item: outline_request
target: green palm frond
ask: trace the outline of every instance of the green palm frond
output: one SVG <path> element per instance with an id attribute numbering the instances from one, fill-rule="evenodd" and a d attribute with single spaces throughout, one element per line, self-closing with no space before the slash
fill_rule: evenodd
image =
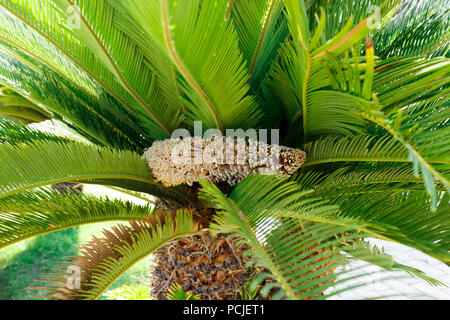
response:
<path id="1" fill-rule="evenodd" d="M 69 87 L 82 93 L 89 101 L 88 107 L 93 108 L 99 107 L 106 118 L 110 114 L 115 115 L 108 117 L 110 121 L 124 122 L 123 128 L 131 125 L 134 121 L 130 121 L 131 114 L 126 112 L 126 108 L 121 105 L 105 90 L 94 81 L 72 61 L 59 51 L 57 46 L 52 45 L 45 34 L 40 33 L 25 21 L 21 20 L 17 16 L 9 14 L 7 10 L 0 6 L 0 14 L 2 18 L 0 26 L 0 44 L 1 50 L 13 57 L 42 77 L 45 69 L 52 70 L 60 78 L 64 79 Z M 39 100 L 40 94 L 34 93 L 35 99 Z M 19 32 L 21 37 L 14 36 Z M 29 89 L 23 88 L 24 91 L 30 91 Z M 25 6 L 27 11 L 31 8 Z M 51 105 L 47 107 L 56 107 Z M 31 79 L 26 79 L 31 82 Z"/>
<path id="2" fill-rule="evenodd" d="M 36 78 L 43 79 L 48 79 L 43 75 L 55 72 L 54 78 L 60 81 L 65 80 L 65 86 L 74 92 L 82 101 L 75 103 L 80 107 L 90 109 L 87 111 L 95 113 L 96 117 L 100 117 L 117 131 L 138 141 L 137 143 L 142 143 L 141 136 L 146 137 L 150 135 L 140 128 L 134 125 L 139 122 L 139 118 L 128 113 L 124 107 L 103 89 L 87 78 L 86 83 L 80 84 L 70 79 L 66 74 L 55 69 L 60 63 L 47 64 L 39 57 L 24 53 L 19 49 L 0 40 L 0 50 L 17 60 L 20 64 L 16 63 L 11 59 L 7 62 L 16 66 L 21 65 L 26 66 L 23 70 L 31 70 L 30 77 L 20 78 L 22 82 L 18 82 L 14 75 L 4 73 L 3 75 L 9 79 L 8 86 L 14 86 L 18 92 L 26 92 L 26 95 L 22 94 L 23 98 L 27 99 L 29 104 L 37 106 L 41 109 L 46 108 L 46 117 L 51 116 L 52 111 L 75 123 L 80 122 L 80 115 L 75 112 L 67 112 L 67 110 L 61 111 L 61 107 L 54 100 L 49 102 L 53 105 L 43 106 L 50 101 L 41 98 L 45 96 L 40 90 L 35 89 Z M 78 80 L 83 79 L 83 75 L 77 70 L 66 70 Z M 50 57 L 57 56 L 58 52 L 51 52 Z M 98 130 L 103 128 L 97 123 L 96 128 Z M 43 48 L 49 47 L 44 41 Z M 81 131 L 80 128 L 75 127 L 77 131 Z M 38 47 L 33 44 L 33 48 L 40 48 Z M 107 131 L 106 136 L 111 135 Z M 47 96 L 52 94 L 46 93 Z"/>
<path id="3" fill-rule="evenodd" d="M 445 286 L 443 283 L 427 275 L 423 272 L 417 269 L 395 262 L 393 258 L 389 255 L 385 253 L 375 246 L 371 246 L 368 242 L 360 241 L 362 242 L 357 242 L 350 245 L 343 246 L 342 250 L 346 253 L 356 258 L 357 259 L 365 261 L 378 266 L 386 270 L 393 271 L 400 270 L 406 272 L 415 277 L 421 278 L 426 281 L 431 285 L 436 286 Z"/>
<path id="4" fill-rule="evenodd" d="M 339 203 L 345 217 L 352 217 L 373 223 L 391 225 L 397 227 L 401 235 L 389 237 L 391 239 L 417 249 L 432 256 L 444 261 L 449 261 L 450 238 L 446 232 L 450 226 L 450 221 L 448 216 L 449 208 L 449 201 L 448 196 L 438 195 L 439 199 L 439 203 L 433 213 L 425 211 L 423 206 L 429 206 L 428 194 L 419 191 L 415 192 L 410 191 L 409 193 L 388 192 L 368 194 L 364 195 L 344 198 L 342 195 L 332 203 Z M 353 205 L 355 201 L 359 201 L 357 205 Z"/>
<path id="5" fill-rule="evenodd" d="M 387 131 L 393 139 L 402 144 L 408 152 L 408 158 L 412 161 L 415 174 L 417 176 L 422 175 L 426 188 L 432 199 L 431 203 L 432 209 L 435 209 L 437 203 L 436 184 L 435 180 L 440 181 L 450 194 L 450 185 L 448 171 L 450 168 L 448 160 L 448 148 L 442 146 L 445 141 L 449 141 L 448 138 L 450 131 L 448 127 L 444 125 L 447 120 L 435 115 L 431 115 L 427 118 L 421 120 L 434 127 L 432 134 L 428 133 L 420 135 L 418 134 L 421 130 L 417 125 L 412 128 L 406 128 L 402 130 L 401 123 L 390 125 L 390 119 L 381 111 L 369 107 L 358 111 L 359 115 Z"/>
<path id="6" fill-rule="evenodd" d="M 167 110 L 155 110 L 163 113 L 170 111 L 174 113 L 167 121 L 170 121 L 171 128 L 176 128 L 185 117 L 184 113 L 185 109 L 182 100 L 178 74 L 175 67 L 165 51 L 160 48 L 151 37 L 142 32 L 142 28 L 129 12 L 127 3 L 120 0 L 106 0 L 114 9 L 114 17 L 113 22 L 120 31 L 130 38 L 130 41 L 138 46 L 138 50 L 133 53 L 137 57 L 133 60 L 122 59 L 129 63 L 139 63 L 141 54 L 143 54 L 143 64 L 130 67 L 135 72 L 128 75 L 136 85 L 140 86 L 147 97 L 156 105 L 160 104 L 167 106 Z M 145 84 L 145 80 L 149 77 L 144 72 L 150 70 L 151 72 L 151 85 L 152 91 L 148 94 Z"/>
<path id="7" fill-rule="evenodd" d="M 21 16 L 27 14 L 25 10 L 32 10 L 31 7 L 27 7 L 23 2 L 19 4 L 20 1 L 15 1 L 15 5 L 23 6 L 24 11 L 19 13 L 21 7 L 16 7 L 16 11 L 9 11 L 8 9 L 12 10 L 13 3 L 7 3 L 3 0 L 0 9 L 1 22 L 0 27 L 0 36 L 3 46 L 11 46 L 16 52 L 20 52 L 23 55 L 28 56 L 28 61 L 37 61 L 47 66 L 75 85 L 91 93 L 94 93 L 92 89 L 92 82 L 87 75 L 61 53 L 58 48 L 50 43 L 44 35 L 34 30 L 30 24 L 24 19 L 20 19 Z M 16 33 L 20 34 L 20 37 L 14 35 Z M 49 5 L 45 1 L 43 5 Z M 32 65 L 39 65 L 36 62 Z"/>
<path id="8" fill-rule="evenodd" d="M 0 47 L 3 52 L 25 65 L 37 73 L 42 75 L 43 72 L 41 64 L 38 60 L 24 53 L 18 48 L 0 39 Z"/>
<path id="9" fill-rule="evenodd" d="M 185 292 L 185 291 L 182 286 L 176 283 L 173 283 L 168 292 L 167 299 L 170 300 L 201 300 L 199 296 L 194 294 L 191 292 Z"/>
<path id="10" fill-rule="evenodd" d="M 239 292 L 236 300 L 257 300 L 260 289 L 260 286 L 255 286 L 253 285 L 249 282 L 245 282 Z"/>
<path id="11" fill-rule="evenodd" d="M 252 248 L 246 253 L 253 258 L 248 264 L 258 264 L 271 272 L 259 275 L 254 281 L 255 285 L 272 277 L 275 281 L 267 281 L 261 291 L 263 295 L 269 294 L 273 289 L 279 288 L 272 299 L 288 298 L 292 299 L 327 298 L 336 293 L 322 294 L 335 285 L 337 277 L 340 277 L 339 283 L 343 283 L 352 277 L 345 278 L 346 269 L 341 269 L 348 260 L 340 254 L 341 246 L 355 242 L 368 235 L 364 232 L 368 227 L 359 221 L 339 218 L 333 206 L 329 206 L 311 199 L 305 199 L 307 192 L 297 192 L 295 186 L 284 181 L 270 177 L 253 176 L 241 182 L 227 199 L 218 188 L 207 182 L 202 183 L 203 188 L 201 197 L 215 206 L 219 210 L 211 229 L 213 233 L 232 233 Z M 359 258 L 368 261 L 379 260 L 365 249 L 357 252 Z M 384 229 L 387 233 L 396 231 Z"/>
<path id="12" fill-rule="evenodd" d="M 408 157 L 408 151 L 399 143 L 389 137 L 380 137 L 365 135 L 357 135 L 359 136 L 340 138 L 328 137 L 315 141 L 306 144 L 304 148 L 307 155 L 307 160 L 303 167 L 326 163 L 341 162 L 412 162 Z"/>
<path id="13" fill-rule="evenodd" d="M 402 3 L 402 7 L 392 19 L 376 34 L 375 39 L 376 53 L 383 58 L 387 58 L 397 56 L 419 56 L 423 55 L 440 56 L 447 56 L 449 48 L 448 43 L 450 32 L 450 9 L 447 1 L 439 0 L 419 1 L 407 0 Z"/>
<path id="14" fill-rule="evenodd" d="M 317 135 L 335 134 L 346 135 L 363 132 L 367 119 L 352 112 L 353 108 L 359 109 L 369 107 L 375 110 L 377 102 L 387 111 L 403 107 L 409 104 L 432 99 L 447 94 L 446 86 L 448 82 L 448 59 L 421 60 L 417 59 L 407 59 L 399 61 L 388 61 L 378 64 L 374 72 L 373 68 L 376 63 L 372 42 L 368 41 L 365 56 L 361 58 L 358 51 L 351 47 L 360 42 L 370 31 L 365 20 L 352 29 L 350 24 L 346 26 L 332 39 L 317 48 L 316 35 L 322 34 L 327 17 L 323 12 L 321 18 L 325 23 L 320 23 L 311 39 L 301 45 L 297 42 L 285 44 L 280 53 L 280 63 L 274 64 L 271 76 L 271 87 L 281 101 L 287 118 L 290 119 L 289 129 L 295 134 L 294 127 L 301 127 L 304 141 L 309 141 Z M 305 24 L 301 17 L 291 13 L 291 33 L 300 35 L 296 28 Z M 300 140 L 302 136 L 297 133 L 298 137 L 292 140 Z M 316 48 L 308 48 L 312 43 Z M 352 94 L 351 98 L 344 93 Z"/>
<path id="15" fill-rule="evenodd" d="M 446 97 L 448 100 L 449 88 L 448 84 L 449 80 L 450 64 L 449 59 L 443 58 L 424 59 L 416 58 L 407 58 L 391 61 L 385 61 L 375 68 L 375 72 L 373 86 L 373 90 L 384 112 L 393 112 L 411 104 L 423 101 L 431 101 L 439 97 Z"/>
<path id="16" fill-rule="evenodd" d="M 53 141 L 66 142 L 70 140 L 67 138 L 58 136 L 30 128 L 23 124 L 19 122 L 12 121 L 0 119 L 0 144 L 6 143 L 12 145 L 27 143 L 32 143 L 38 141 Z"/>
<path id="17" fill-rule="evenodd" d="M 410 165 L 400 165 L 396 164 L 394 168 L 378 168 L 372 165 L 367 165 L 366 168 L 358 168 L 343 167 L 329 173 L 325 173 L 320 171 L 308 171 L 300 172 L 292 176 L 291 180 L 300 184 L 303 189 L 314 189 L 319 190 L 323 188 L 329 191 L 338 188 L 344 188 L 350 195 L 354 194 L 383 191 L 387 191 L 388 188 L 393 191 L 424 190 L 423 182 L 420 177 L 415 177 L 412 169 Z"/>
<path id="18" fill-rule="evenodd" d="M 293 0 L 286 1 L 286 5 L 290 30 L 294 40 L 285 44 L 280 51 L 280 61 L 275 62 L 270 77 L 271 87 L 281 101 L 286 101 L 283 107 L 289 121 L 289 128 L 301 127 L 304 142 L 319 134 L 343 134 L 362 133 L 365 122 L 350 112 L 352 107 L 349 103 L 361 104 L 366 102 L 354 100 L 350 101 L 342 96 L 328 89 L 332 89 L 345 91 L 358 88 L 357 94 L 367 95 L 372 77 L 365 77 L 364 84 L 361 74 L 365 69 L 359 64 L 365 60 L 367 66 L 373 62 L 373 58 L 366 57 L 361 60 L 359 52 L 352 48 L 358 45 L 372 31 L 367 22 L 375 13 L 353 26 L 352 19 L 348 20 L 338 33 L 331 38 L 326 38 L 324 30 L 329 19 L 322 10 L 319 24 L 315 30 L 309 30 L 307 21 L 305 5 L 303 1 Z M 348 56 L 351 51 L 352 57 L 347 59 L 346 63 L 338 63 L 344 53 Z M 386 6 L 383 15 L 387 15 L 391 11 L 392 7 Z M 322 37 L 326 41 L 319 42 Z"/>
<path id="19" fill-rule="evenodd" d="M 398 182 L 394 180 L 409 173 L 403 172 L 388 171 L 380 174 L 350 174 L 346 175 L 344 170 L 340 170 L 317 183 L 303 188 L 293 182 L 287 183 L 283 180 L 275 179 L 271 176 L 265 177 L 249 177 L 234 190 L 229 199 L 235 194 L 239 202 L 254 208 L 250 218 L 257 219 L 261 214 L 269 214 L 273 217 L 299 218 L 307 221 L 327 223 L 333 225 L 358 226 L 358 230 L 379 238 L 394 241 L 413 247 L 441 260 L 448 261 L 450 257 L 449 253 L 450 239 L 445 231 L 449 226 L 450 221 L 448 215 L 449 206 L 448 195 L 439 191 L 439 204 L 434 213 L 423 209 L 431 203 L 425 189 L 403 188 L 408 184 L 404 181 Z M 250 192 L 252 199 L 246 199 L 251 196 L 244 192 Z M 411 181 L 412 186 L 419 182 Z M 392 177 L 386 182 L 387 177 Z M 256 209 L 261 208 L 261 213 Z M 358 181 L 362 181 L 359 187 Z"/>
<path id="20" fill-rule="evenodd" d="M 78 181 L 84 181 L 109 180 L 112 185 L 116 180 L 123 181 L 116 186 L 121 187 L 128 181 L 135 181 L 139 189 L 134 191 L 143 191 L 140 186 L 145 185 L 147 193 L 153 194 L 163 198 L 167 197 L 176 202 L 186 198 L 174 189 L 164 187 L 153 180 L 145 159 L 130 151 L 120 151 L 74 142 L 63 143 L 51 141 L 40 141 L 30 145 L 11 146 L 4 144 L 0 144 L 0 162 L 3 169 L 0 174 L 0 198 L 41 186 L 63 182 Z M 134 184 L 129 184 L 131 188 Z"/>
<path id="21" fill-rule="evenodd" d="M 117 200 L 101 199 L 92 196 L 66 193 L 62 194 L 52 192 L 45 190 L 36 190 L 21 193 L 6 197 L 0 199 L 0 249 L 11 244 L 36 236 L 49 233 L 84 224 L 111 221 L 127 221 L 131 219 L 143 219 L 154 213 L 154 210 L 149 206 L 136 205 L 132 203 Z"/>
<path id="22" fill-rule="evenodd" d="M 121 103 L 130 112 L 141 115 L 138 118 L 148 126 L 154 138 L 164 138 L 169 136 L 170 130 L 165 120 L 174 120 L 173 116 L 167 119 L 162 119 L 149 105 L 150 101 L 146 101 L 136 93 L 136 89 L 132 88 L 122 74 L 117 65 L 117 61 L 126 54 L 118 49 L 117 57 L 113 56 L 97 33 L 98 29 L 94 31 L 85 16 L 86 12 L 80 15 L 80 7 L 88 6 L 90 2 L 75 3 L 69 0 L 53 1 L 2 1 L 0 4 L 6 15 L 12 16 L 13 22 L 9 24 L 5 22 L 3 26 L 6 33 L 16 30 L 26 29 L 24 37 L 18 38 L 12 37 L 4 39 L 37 57 L 43 58 L 46 64 L 59 67 L 57 71 L 64 76 L 79 82 L 76 77 L 91 82 L 91 79 Z M 106 29 L 100 31 L 106 35 L 113 31 L 116 38 L 108 37 L 112 45 L 119 45 L 113 40 L 130 40 L 114 25 L 108 24 Z M 112 14 L 112 9 L 103 1 L 103 13 L 111 22 Z M 52 19 L 46 19 L 38 13 L 44 9 Z M 33 46 L 35 42 L 43 44 L 34 49 Z M 56 65 L 52 59 L 60 59 Z M 71 70 L 75 69 L 75 73 L 71 76 Z M 92 90 L 93 83 L 87 86 Z M 151 80 L 143 82 L 149 84 Z M 122 51 L 127 50 L 122 46 Z M 15 41 L 22 41 L 20 44 Z M 30 36 L 33 40 L 29 41 Z"/>
<path id="23" fill-rule="evenodd" d="M 152 55 L 162 54 L 151 50 L 152 43 L 148 46 L 146 42 L 136 44 L 135 39 L 126 33 L 128 25 L 122 26 L 123 19 L 116 13 L 122 8 L 117 9 L 110 2 L 101 0 L 87 1 L 78 1 L 66 0 L 66 5 L 72 6 L 75 12 L 79 11 L 80 29 L 75 31 L 85 43 L 91 43 L 91 48 L 99 53 L 99 57 L 127 91 L 142 107 L 151 117 L 155 123 L 165 131 L 160 132 L 160 137 L 166 136 L 179 126 L 182 120 L 180 107 L 180 103 L 173 99 L 167 99 L 168 95 L 173 97 L 176 92 L 176 83 L 173 75 L 165 77 L 170 81 L 170 89 L 175 91 L 162 93 L 165 83 L 161 83 L 164 78 L 156 73 L 164 68 L 156 69 L 151 65 L 154 64 Z M 168 61 L 163 61 L 168 72 L 173 72 Z M 151 55 L 143 54 L 147 49 Z M 158 59 L 155 63 L 162 63 Z M 95 25 L 96 29 L 91 28 Z"/>
<path id="24" fill-rule="evenodd" d="M 411 168 L 385 169 L 378 171 L 347 172 L 341 169 L 332 174 L 311 179 L 308 174 L 299 175 L 294 178 L 306 190 L 313 188 L 313 192 L 307 196 L 312 199 L 321 198 L 329 200 L 329 204 L 339 206 L 339 217 L 348 218 L 382 227 L 384 226 L 396 232 L 378 232 L 373 235 L 398 242 L 417 249 L 440 260 L 448 261 L 450 257 L 448 251 L 450 247 L 450 239 L 445 230 L 450 227 L 448 212 L 450 208 L 448 194 L 437 190 L 438 204 L 434 212 L 423 208 L 430 208 L 430 200 L 425 188 L 421 187 L 421 178 L 415 178 Z M 373 229 L 366 229 L 370 234 Z"/>
<path id="25" fill-rule="evenodd" d="M 130 286 L 124 285 L 115 289 L 109 290 L 102 295 L 109 300 L 152 300 L 150 296 L 149 291 L 150 291 L 148 287 L 143 285 L 135 286 Z"/>
<path id="26" fill-rule="evenodd" d="M 450 149 L 450 112 L 449 7 L 445 0 L 416 1 L 412 0 L 189 0 L 0 0 L 0 247 L 39 235 L 87 223 L 121 220 L 132 224 L 117 226 L 82 247 L 81 254 L 60 265 L 59 272 L 43 279 L 57 287 L 45 287 L 52 299 L 94 299 L 133 264 L 175 238 L 199 234 L 197 217 L 205 218 L 202 232 L 238 237 L 248 247 L 249 267 L 262 272 L 241 290 L 241 296 L 301 299 L 324 299 L 340 292 L 331 288 L 343 282 L 351 291 L 353 276 L 347 276 L 346 264 L 355 258 L 381 267 L 388 276 L 401 269 L 434 285 L 441 284 L 420 271 L 395 262 L 390 256 L 365 242 L 365 238 L 374 237 L 406 245 L 449 264 L 450 260 Z M 166 188 L 152 174 L 142 154 L 153 142 L 169 138 L 178 128 L 192 133 L 195 121 L 201 121 L 203 130 L 216 129 L 226 134 L 228 129 L 280 129 L 280 144 L 306 151 L 306 163 L 292 176 L 251 175 L 234 187 L 205 182 Z M 183 209 L 165 212 L 129 203 L 78 194 L 60 194 L 41 187 L 62 182 L 104 185 L 146 198 L 151 195 Z M 58 120 L 78 134 L 82 141 L 39 131 L 25 124 L 46 119 Z M 81 268 L 81 288 L 68 287 L 67 267 Z M 174 284 L 170 293 L 172 298 L 194 298 Z"/>
<path id="27" fill-rule="evenodd" d="M 104 238 L 95 238 L 80 249 L 80 254 L 69 261 L 62 263 L 59 268 L 63 273 L 50 273 L 44 276 L 42 281 L 54 283 L 56 286 L 30 288 L 49 292 L 48 297 L 56 299 L 96 299 L 117 279 L 132 266 L 167 243 L 178 238 L 192 235 L 197 232 L 190 212 L 181 210 L 174 214 L 170 213 L 160 213 L 150 222 L 131 221 L 128 225 L 118 225 L 109 230 L 104 230 Z M 69 278 L 70 274 L 66 272 L 68 267 L 79 268 L 81 277 L 79 289 L 75 285 L 71 286 Z"/>
<path id="28" fill-rule="evenodd" d="M 237 32 L 241 50 L 247 62 L 252 86 L 252 87 L 257 90 L 270 67 L 282 42 L 286 39 L 288 32 L 286 21 L 283 14 L 283 1 L 278 0 L 272 1 L 264 0 L 252 1 L 238 0 L 233 2 L 230 15 Z"/>
<path id="29" fill-rule="evenodd" d="M 327 18 L 327 23 L 324 29 L 324 37 L 319 40 L 323 43 L 325 39 L 330 39 L 337 35 L 343 23 L 350 21 L 352 26 L 355 26 L 372 13 L 375 6 L 380 7 L 384 2 L 386 6 L 394 7 L 397 1 L 371 0 L 350 1 L 344 0 L 335 0 L 331 1 L 321 0 L 310 0 L 305 3 L 310 3 L 308 10 L 310 27 L 316 25 L 319 18 L 318 14 L 322 8 Z"/>
<path id="30" fill-rule="evenodd" d="M 319 18 L 317 14 L 322 6 L 328 21 L 327 25 L 324 29 L 324 33 L 327 39 L 334 37 L 337 34 L 342 23 L 351 20 L 354 27 L 356 25 L 366 18 L 376 10 L 380 9 L 381 13 L 388 11 L 390 11 L 388 16 L 396 14 L 401 10 L 402 5 L 402 1 L 394 0 L 384 1 L 386 0 L 362 0 L 358 1 L 336 0 L 331 1 L 323 0 L 308 0 L 309 5 L 308 10 L 310 25 L 315 25 Z M 390 22 L 391 19 L 385 19 L 379 22 L 382 24 L 378 28 L 384 28 L 386 24 Z"/>
<path id="31" fill-rule="evenodd" d="M 248 74 L 240 51 L 237 37 L 230 20 L 225 20 L 228 0 L 210 0 L 198 1 L 175 1 L 161 0 L 148 2 L 138 1 L 130 1 L 128 6 L 131 14 L 140 24 L 144 30 L 170 58 L 183 78 L 181 82 L 183 92 L 186 96 L 184 100 L 191 119 L 201 121 L 205 129 L 216 128 L 222 131 L 228 128 L 250 128 L 256 125 L 260 115 L 257 105 L 252 97 L 246 95 L 251 87 L 247 84 Z"/>
<path id="32" fill-rule="evenodd" d="M 448 149 L 445 142 L 450 131 L 446 124 L 448 117 L 448 100 L 445 96 L 448 84 L 449 60 L 440 58 L 428 60 L 406 59 L 378 67 L 373 82 L 373 90 L 375 94 L 371 99 L 372 84 L 367 85 L 369 77 L 365 76 L 363 88 L 359 96 L 345 92 L 325 90 L 310 93 L 310 97 L 317 97 L 325 107 L 339 103 L 347 108 L 346 114 L 358 117 L 379 127 L 389 134 L 391 141 L 386 144 L 389 138 L 384 138 L 385 147 L 401 145 L 403 152 L 397 146 L 393 156 L 402 155 L 404 161 L 404 152 L 408 153 L 407 158 L 413 165 L 416 175 L 421 174 L 432 200 L 431 205 L 434 209 L 437 201 L 434 178 L 441 182 L 444 187 L 450 190 L 450 186 L 447 172 L 449 168 L 448 157 Z M 322 125 L 330 123 L 331 118 L 325 112 L 313 120 L 321 129 L 321 133 L 328 132 Z M 432 106 L 436 112 L 423 112 L 423 102 L 432 102 L 436 100 L 441 100 L 441 104 Z M 375 66 L 366 63 L 366 75 Z M 304 122 L 304 126 L 310 124 L 311 114 Z M 410 127 L 411 120 L 411 116 L 416 118 L 415 124 Z M 424 128 L 429 128 L 430 133 L 422 132 Z M 312 114 L 320 110 L 319 106 Z M 334 126 L 338 123 L 333 120 Z M 416 119 L 420 114 L 420 120 Z M 430 97 L 425 98 L 428 93 Z M 366 95 L 364 92 L 367 86 Z"/>
<path id="33" fill-rule="evenodd" d="M 113 117 L 112 117 L 94 101 L 90 99 L 80 91 L 72 87 L 56 74 L 54 74 L 49 70 L 44 74 L 40 75 L 33 70 L 14 59 L 4 54 L 0 51 L 0 61 L 2 65 L 0 72 L 1 78 L 0 83 L 10 86 L 18 93 L 24 96 L 30 101 L 38 105 L 42 105 L 48 110 L 54 113 L 51 118 L 61 119 L 70 125 L 79 133 L 91 141 L 97 144 L 116 147 L 124 149 L 138 150 L 140 145 L 142 145 L 142 140 L 136 132 L 134 127 L 125 125 Z"/>

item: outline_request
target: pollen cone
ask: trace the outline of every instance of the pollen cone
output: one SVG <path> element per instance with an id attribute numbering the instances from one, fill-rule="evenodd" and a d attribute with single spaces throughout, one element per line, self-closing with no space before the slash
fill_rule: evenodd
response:
<path id="1" fill-rule="evenodd" d="M 306 153 L 300 150 L 282 146 L 268 144 L 253 140 L 247 141 L 241 138 L 234 139 L 230 137 L 214 136 L 208 139 L 202 139 L 198 137 L 173 140 L 169 139 L 155 142 L 144 154 L 149 166 L 157 180 L 166 186 L 173 186 L 181 184 L 186 184 L 190 185 L 202 179 L 215 183 L 227 183 L 232 187 L 249 175 L 257 173 L 278 173 L 282 175 L 289 175 L 295 173 L 304 162 L 306 157 Z"/>

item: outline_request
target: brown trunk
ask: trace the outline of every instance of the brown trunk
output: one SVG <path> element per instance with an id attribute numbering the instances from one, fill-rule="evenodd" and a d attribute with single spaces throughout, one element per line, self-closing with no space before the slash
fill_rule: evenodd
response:
<path id="1" fill-rule="evenodd" d="M 223 236 L 212 238 L 208 236 L 195 236 L 188 238 L 183 238 L 172 242 L 163 247 L 155 253 L 155 264 L 151 273 L 151 287 L 153 297 L 157 299 L 166 299 L 168 290 L 173 283 L 181 285 L 186 292 L 192 292 L 199 295 L 203 300 L 224 300 L 235 299 L 244 281 L 248 280 L 249 275 L 245 268 L 246 259 L 242 256 L 244 245 L 236 245 L 237 239 L 228 240 Z"/>

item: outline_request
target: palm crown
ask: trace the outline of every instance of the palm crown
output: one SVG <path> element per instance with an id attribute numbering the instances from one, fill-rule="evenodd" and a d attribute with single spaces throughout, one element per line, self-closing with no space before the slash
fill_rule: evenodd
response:
<path id="1" fill-rule="evenodd" d="M 411 246 L 446 263 L 450 262 L 449 175 L 450 171 L 449 84 L 450 61 L 448 57 L 449 13 L 444 1 L 312 0 L 179 0 L 0 0 L 0 82 L 5 88 L 0 98 L 0 116 L 9 116 L 0 122 L 0 248 L 31 237 L 87 223 L 110 221 L 126 221 L 81 248 L 80 255 L 65 263 L 81 267 L 81 288 L 66 288 L 64 272 L 47 275 L 56 286 L 46 288 L 54 298 L 94 299 L 133 264 L 175 239 L 207 234 L 240 240 L 248 269 L 258 270 L 251 285 L 261 285 L 261 296 L 296 299 L 325 298 L 333 294 L 326 290 L 346 278 L 344 264 L 356 258 L 378 265 L 387 271 L 402 269 L 434 284 L 438 283 L 418 270 L 394 262 L 389 256 L 369 246 L 363 239 L 371 236 Z M 203 129 L 280 129 L 281 144 L 306 151 L 306 163 L 292 176 L 254 174 L 234 186 L 223 186 L 202 179 L 191 188 L 185 185 L 163 186 L 152 173 L 142 155 L 155 141 L 169 139 L 173 131 L 183 127 L 192 133 L 195 121 L 201 121 Z M 63 181 L 107 185 L 142 194 L 150 194 L 178 208 L 173 210 L 83 195 L 54 193 L 43 187 Z M 59 119 L 90 143 L 36 131 L 10 118 L 25 118 L 25 109 L 35 116 L 24 122 Z M 7 107 L 17 112 L 1 113 Z M 198 216 L 209 215 L 204 223 Z"/>

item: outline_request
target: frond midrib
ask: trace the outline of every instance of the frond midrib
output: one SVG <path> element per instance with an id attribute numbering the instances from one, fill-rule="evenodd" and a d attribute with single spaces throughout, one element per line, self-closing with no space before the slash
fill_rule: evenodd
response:
<path id="1" fill-rule="evenodd" d="M 108 174 L 85 174 L 83 175 L 72 175 L 66 178 L 51 179 L 44 181 L 46 182 L 38 183 L 27 184 L 27 187 L 15 189 L 9 192 L 4 193 L 0 193 L 0 198 L 8 196 L 25 191 L 29 189 L 36 188 L 52 184 L 55 184 L 65 182 L 69 182 L 81 180 L 107 179 L 131 180 L 134 181 L 141 182 L 153 185 L 158 187 L 160 186 L 149 179 L 143 179 L 142 177 L 130 175 Z"/>
<path id="2" fill-rule="evenodd" d="M 266 12 L 266 18 L 261 29 L 260 35 L 259 35 L 256 48 L 255 48 L 253 56 L 250 64 L 249 73 L 249 81 L 251 81 L 256 65 L 257 59 L 258 61 L 259 54 L 262 48 L 262 44 L 267 34 L 268 25 L 272 16 L 273 10 L 278 0 L 272 0 L 274 1 L 270 1 L 269 7 Z"/>
<path id="3" fill-rule="evenodd" d="M 307 161 L 301 166 L 304 167 L 312 166 L 325 163 L 344 162 L 391 162 L 410 163 L 413 161 L 407 158 L 403 159 L 399 158 L 379 157 L 380 158 L 374 157 L 350 157 L 346 158 L 345 157 L 341 158 L 332 158 L 320 160 Z M 428 161 L 428 163 L 435 164 L 450 164 L 450 162 L 442 161 Z"/>
<path id="4" fill-rule="evenodd" d="M 181 74 L 186 80 L 189 84 L 200 96 L 204 101 L 208 107 L 211 113 L 216 124 L 218 130 L 223 131 L 223 126 L 220 120 L 218 115 L 218 111 L 215 105 L 197 82 L 183 63 L 177 52 L 175 48 L 174 43 L 170 29 L 168 6 L 167 0 L 161 0 L 161 8 L 163 28 L 164 42 L 170 57 L 173 62 L 177 67 L 178 70 Z"/>

